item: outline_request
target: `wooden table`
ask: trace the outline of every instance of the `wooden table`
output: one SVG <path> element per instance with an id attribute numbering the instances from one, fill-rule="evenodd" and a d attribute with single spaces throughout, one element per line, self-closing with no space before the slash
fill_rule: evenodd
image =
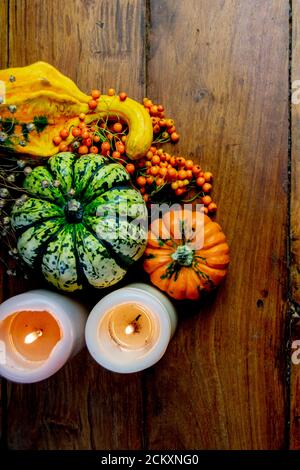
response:
<path id="1" fill-rule="evenodd" d="M 51 379 L 36 385 L 17 385 L 2 381 L 2 446 L 17 449 L 300 449 L 300 366 L 291 363 L 291 343 L 300 337 L 300 104 L 290 105 L 289 89 L 295 80 L 300 80 L 300 0 L 294 0 L 94 0 L 0 0 L 0 67 L 27 65 L 38 60 L 48 61 L 72 78 L 86 93 L 96 86 L 105 91 L 112 86 L 139 100 L 146 96 L 164 104 L 168 114 L 176 119 L 182 137 L 175 151 L 193 158 L 215 174 L 214 195 L 219 207 L 217 219 L 222 225 L 231 245 L 231 269 L 225 285 L 207 303 L 200 303 L 192 314 L 182 310 L 179 328 L 164 358 L 154 367 L 141 373 L 125 376 L 105 371 L 84 351 Z M 9 279 L 2 273 L 2 299 L 26 290 L 31 286 L 20 279 Z"/>

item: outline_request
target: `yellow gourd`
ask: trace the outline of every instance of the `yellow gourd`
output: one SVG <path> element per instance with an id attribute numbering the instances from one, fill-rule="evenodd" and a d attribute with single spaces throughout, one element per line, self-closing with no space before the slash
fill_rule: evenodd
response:
<path id="1" fill-rule="evenodd" d="M 58 149 L 53 143 L 52 139 L 59 134 L 62 129 L 79 125 L 79 113 L 85 113 L 87 123 L 106 116 L 112 117 L 116 116 L 128 123 L 129 132 L 126 144 L 126 153 L 132 159 L 137 159 L 145 155 L 151 144 L 153 138 L 152 125 L 149 115 L 142 105 L 128 97 L 122 102 L 118 96 L 111 96 L 101 95 L 96 110 L 90 111 L 88 103 L 92 98 L 80 91 L 72 80 L 65 76 L 52 66 L 44 62 L 38 62 L 25 67 L 11 68 L 0 71 L 0 82 L 5 90 L 5 94 L 0 92 L 0 117 L 2 121 L 14 125 L 14 131 L 9 136 L 8 146 L 15 151 L 36 156 L 48 157 L 57 153 Z M 73 139 L 71 134 L 66 141 L 68 145 Z"/>

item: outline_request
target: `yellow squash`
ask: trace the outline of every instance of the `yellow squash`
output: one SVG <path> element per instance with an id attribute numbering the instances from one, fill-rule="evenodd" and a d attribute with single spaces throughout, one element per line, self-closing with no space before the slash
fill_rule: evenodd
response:
<path id="1" fill-rule="evenodd" d="M 38 62 L 26 67 L 12 68 L 0 71 L 0 118 L 5 125 L 9 132 L 7 144 L 15 151 L 36 156 L 48 157 L 58 152 L 58 148 L 53 144 L 52 139 L 59 134 L 61 129 L 79 125 L 79 113 L 85 113 L 87 123 L 103 117 L 118 117 L 128 123 L 129 132 L 126 144 L 126 153 L 132 159 L 137 159 L 145 155 L 151 144 L 153 137 L 151 120 L 148 113 L 141 104 L 129 98 L 123 101 L 117 96 L 109 96 L 103 95 L 99 98 L 97 108 L 91 112 L 88 105 L 91 98 L 79 90 L 75 83 L 52 66 L 44 62 Z M 2 141 L 0 145 L 5 146 L 5 133 L 2 132 Z M 70 143 L 73 138 L 71 134 L 66 142 Z M 10 128 L 10 124 L 14 127 L 12 133 Z M 1 93 L 1 89 L 6 91 Z"/>

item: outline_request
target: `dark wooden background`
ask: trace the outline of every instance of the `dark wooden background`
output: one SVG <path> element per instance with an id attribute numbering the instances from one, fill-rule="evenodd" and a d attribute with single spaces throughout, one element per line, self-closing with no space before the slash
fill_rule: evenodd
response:
<path id="1" fill-rule="evenodd" d="M 300 365 L 292 365 L 290 359 L 290 341 L 300 338 L 299 310 L 300 298 L 300 130 L 300 105 L 290 108 L 289 81 L 300 79 L 300 0 L 78 0 L 77 0 L 0 0 L 0 68 L 26 65 L 38 60 L 48 61 L 72 78 L 84 92 L 98 86 L 104 93 L 111 85 L 137 99 L 147 96 L 166 105 L 168 114 L 175 119 L 182 137 L 175 151 L 193 158 L 215 174 L 214 195 L 219 207 L 217 219 L 222 225 L 230 242 L 232 263 L 226 284 L 207 302 L 196 307 L 197 313 L 187 314 L 182 308 L 179 328 L 166 354 L 159 364 L 144 372 L 126 376 L 110 373 L 101 368 L 84 351 L 52 378 L 39 384 L 26 386 L 2 382 L 2 447 L 17 449 L 300 449 Z M 31 285 L 19 279 L 9 279 L 2 273 L 2 299 L 24 291 Z"/>

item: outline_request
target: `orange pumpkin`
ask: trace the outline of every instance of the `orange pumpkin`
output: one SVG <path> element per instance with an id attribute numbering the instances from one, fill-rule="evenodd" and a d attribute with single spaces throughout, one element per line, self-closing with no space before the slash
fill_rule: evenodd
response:
<path id="1" fill-rule="evenodd" d="M 229 248 L 224 234 L 219 224 L 213 221 L 206 215 L 200 212 L 182 209 L 167 212 L 160 218 L 153 221 L 150 227 L 144 261 L 144 269 L 149 275 L 152 283 L 175 299 L 191 299 L 196 300 L 200 298 L 202 292 L 211 290 L 220 284 L 226 275 L 229 262 Z"/>

